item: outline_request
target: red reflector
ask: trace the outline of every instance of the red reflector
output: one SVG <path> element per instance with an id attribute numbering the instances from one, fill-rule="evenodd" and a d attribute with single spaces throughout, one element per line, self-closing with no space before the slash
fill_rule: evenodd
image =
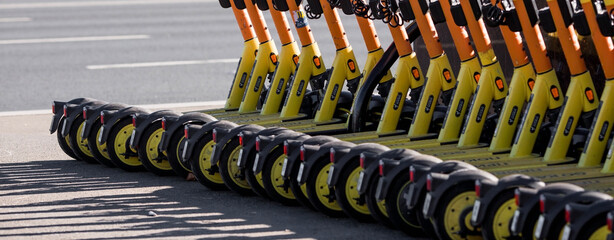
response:
<path id="1" fill-rule="evenodd" d="M 607 227 L 609 231 L 612 231 L 614 219 L 614 216 L 611 211 L 610 213 L 607 214 Z"/>
<path id="2" fill-rule="evenodd" d="M 212 139 L 214 143 L 217 143 L 217 133 L 216 129 L 213 129 L 212 134 Z"/>
<path id="3" fill-rule="evenodd" d="M 540 195 L 539 205 L 540 209 L 540 212 L 543 213 L 545 212 L 545 199 L 544 195 Z"/>
<path id="4" fill-rule="evenodd" d="M 331 148 L 330 150 L 329 159 L 330 157 L 330 162 L 333 163 L 334 163 L 335 157 L 336 150 L 335 152 L 334 148 Z"/>
<path id="5" fill-rule="evenodd" d="M 136 127 L 136 121 L 137 117 L 138 116 L 134 115 L 132 117 L 132 123 L 133 127 Z"/>
<path id="6" fill-rule="evenodd" d="M 166 130 L 166 120 L 167 119 L 163 118 L 161 120 L 161 128 L 164 130 Z"/>
<path id="7" fill-rule="evenodd" d="M 474 189 L 477 197 L 480 197 L 481 184 L 482 183 L 478 180 L 475 181 Z"/>
<path id="8" fill-rule="evenodd" d="M 243 138 L 243 133 L 239 133 L 238 135 L 239 139 L 239 143 L 242 147 L 244 145 Z"/>
<path id="9" fill-rule="evenodd" d="M 63 116 L 66 117 L 67 115 L 67 107 L 65 104 L 63 107 Z"/>
<path id="10" fill-rule="evenodd" d="M 288 155 L 288 142 L 286 141 L 284 141 L 284 144 L 283 149 L 284 155 Z"/>
<path id="11" fill-rule="evenodd" d="M 55 114 L 56 112 L 55 106 L 55 102 L 52 102 L 52 113 Z"/>
<path id="12" fill-rule="evenodd" d="M 87 110 L 84 106 L 82 113 L 83 117 L 83 119 L 87 119 Z"/>
<path id="13" fill-rule="evenodd" d="M 515 202 L 516 206 L 521 206 L 519 205 L 520 199 L 520 190 L 518 189 L 516 189 L 514 194 Z"/>
<path id="14" fill-rule="evenodd" d="M 409 171 L 410 182 L 414 182 L 415 170 L 416 169 L 412 166 L 410 166 Z"/>
<path id="15" fill-rule="evenodd" d="M 105 121 L 104 120 L 104 116 L 105 116 L 104 112 L 101 112 L 100 116 L 100 120 L 103 125 Z"/>
<path id="16" fill-rule="evenodd" d="M 427 191 L 431 191 L 432 183 L 432 177 L 429 173 L 429 175 L 427 175 L 426 183 L 426 187 Z"/>
<path id="17" fill-rule="evenodd" d="M 565 208 L 565 220 L 568 224 L 570 221 L 570 217 L 571 207 L 568 205 L 566 205 Z"/>
<path id="18" fill-rule="evenodd" d="M 187 125 L 184 127 L 184 138 L 187 139 L 189 138 L 188 129 L 189 129 Z"/>
<path id="19" fill-rule="evenodd" d="M 300 149 L 300 160 L 303 161 L 305 160 L 305 150 L 304 146 L 301 146 Z"/>
<path id="20" fill-rule="evenodd" d="M 379 175 L 382 176 L 384 175 L 384 163 L 381 159 L 379 162 Z"/>
<path id="21" fill-rule="evenodd" d="M 256 151 L 258 151 L 259 153 L 260 149 L 260 143 L 261 141 L 259 137 L 256 137 L 255 143 L 255 147 Z"/>
<path id="22" fill-rule="evenodd" d="M 364 169 L 365 155 L 361 153 L 360 156 L 359 163 L 360 161 L 360 167 Z"/>

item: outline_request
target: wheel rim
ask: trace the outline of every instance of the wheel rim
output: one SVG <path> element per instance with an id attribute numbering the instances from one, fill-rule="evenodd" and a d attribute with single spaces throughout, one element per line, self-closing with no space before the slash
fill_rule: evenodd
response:
<path id="1" fill-rule="evenodd" d="M 315 188 L 318 200 L 321 204 L 330 209 L 334 210 L 341 211 L 341 209 L 336 200 L 330 201 L 326 195 L 331 195 L 330 190 L 328 186 L 327 181 L 330 166 L 333 163 L 329 163 L 320 170 L 316 176 L 315 184 Z"/>
<path id="2" fill-rule="evenodd" d="M 445 230 L 448 236 L 452 238 L 456 238 L 460 239 L 460 235 L 456 233 L 461 230 L 459 220 L 464 209 L 472 206 L 476 199 L 476 194 L 472 191 L 468 191 L 460 194 L 452 199 L 447 206 L 443 217 Z M 464 216 L 463 223 L 468 229 L 473 229 L 470 223 L 471 214 L 467 214 Z M 466 239 L 482 239 L 476 236 L 469 235 Z"/>
<path id="3" fill-rule="evenodd" d="M 85 126 L 85 121 L 83 121 L 79 126 L 77 130 L 76 137 L 78 147 L 80 151 L 84 154 L 89 157 L 93 157 L 93 155 L 90 150 L 88 146 L 88 142 L 87 138 L 84 138 L 81 136 Z"/>
<path id="4" fill-rule="evenodd" d="M 159 128 L 151 134 L 146 143 L 146 149 L 147 160 L 155 167 L 162 170 L 173 170 L 168 160 L 165 156 L 160 156 L 160 152 L 158 151 L 158 147 L 161 140 L 161 136 L 164 131 L 163 129 Z"/>
<path id="5" fill-rule="evenodd" d="M 369 215 L 370 213 L 367 204 L 361 204 L 356 200 L 362 197 L 357 190 L 357 184 L 360 173 L 363 169 L 359 167 L 353 170 L 349 175 L 344 188 L 346 198 L 351 207 L 358 212 L 364 214 Z"/>
<path id="6" fill-rule="evenodd" d="M 97 149 L 98 149 L 98 151 L 105 159 L 110 160 L 111 160 L 109 155 L 108 152 L 106 142 L 104 144 L 100 144 L 98 141 L 94 141 Z M 99 128 L 96 134 L 96 136 L 99 136 L 102 129 L 100 128 Z"/>
<path id="7" fill-rule="evenodd" d="M 259 173 L 255 175 L 256 180 L 260 187 L 264 188 L 264 184 L 263 181 L 262 172 Z"/>
<path id="8" fill-rule="evenodd" d="M 199 164 L 202 175 L 212 182 L 219 184 L 223 184 L 224 183 L 219 171 L 214 172 L 216 173 L 211 174 L 210 171 L 212 167 L 210 158 L 213 146 L 215 145 L 215 142 L 211 141 L 209 141 L 204 147 L 201 151 L 199 157 Z"/>
<path id="9" fill-rule="evenodd" d="M 180 161 L 177 161 L 181 167 L 185 170 L 189 172 L 192 172 L 190 168 L 184 164 L 184 162 L 180 160 L 181 158 L 180 154 L 184 152 L 183 151 L 184 144 L 181 144 L 184 142 L 185 138 L 184 136 L 181 136 L 180 140 L 178 142 L 176 149 L 176 156 L 174 157 Z"/>
<path id="10" fill-rule="evenodd" d="M 274 162 L 271 171 L 270 176 L 270 180 L 276 192 L 283 197 L 289 199 L 296 199 L 293 193 L 288 189 L 283 187 L 285 181 L 281 174 L 283 166 L 284 159 L 286 158 L 286 154 L 281 154 Z"/>
<path id="11" fill-rule="evenodd" d="M 513 217 L 514 213 L 517 208 L 516 204 L 514 199 L 510 199 L 503 203 L 497 210 L 493 219 L 491 229 L 492 227 L 493 234 L 496 239 L 503 239 L 507 238 L 511 235 L 509 231 L 509 222 Z"/>
<path id="12" fill-rule="evenodd" d="M 115 138 L 114 145 L 114 149 L 117 156 L 124 164 L 131 166 L 139 166 L 143 164 L 140 161 L 137 156 L 126 157 L 126 151 L 127 147 L 126 145 L 128 141 L 131 136 L 131 133 L 134 128 L 131 124 L 122 127 Z"/>
<path id="13" fill-rule="evenodd" d="M 602 227 L 598 229 L 593 233 L 590 235 L 589 240 L 593 240 L 606 239 L 609 233 L 609 231 L 607 228 L 607 226 L 602 226 Z"/>
<path id="14" fill-rule="evenodd" d="M 238 186 L 245 189 L 251 189 L 250 185 L 249 184 L 245 178 L 241 179 L 240 174 L 241 176 L 241 170 L 237 164 L 239 157 L 239 153 L 242 148 L 240 146 L 236 148 L 231 152 L 226 166 L 228 170 L 228 173 L 232 181 Z"/>

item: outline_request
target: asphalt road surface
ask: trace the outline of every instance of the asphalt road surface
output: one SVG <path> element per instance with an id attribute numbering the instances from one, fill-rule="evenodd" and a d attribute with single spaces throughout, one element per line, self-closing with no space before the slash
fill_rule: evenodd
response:
<path id="1" fill-rule="evenodd" d="M 223 100 L 227 95 L 242 48 L 243 41 L 231 9 L 222 9 L 217 1 L 211 0 L 4 0 L 0 2 L 0 105 L 0 111 L 48 109 L 52 100 L 67 100 L 79 97 L 90 97 L 108 101 L 132 104 L 145 104 Z M 331 65 L 335 50 L 324 17 L 309 21 L 324 58 L 325 64 Z M 354 16 L 347 16 L 340 12 L 349 39 L 355 51 L 358 62 L 363 63 L 366 58 L 366 50 Z M 384 48 L 391 42 L 386 25 L 378 21 L 376 25 Z M 269 13 L 265 12 L 265 17 L 279 50 L 281 46 Z"/>
<path id="2" fill-rule="evenodd" d="M 194 181 L 186 181 L 177 177 L 159 177 L 147 172 L 130 173 L 119 169 L 90 164 L 71 159 L 60 150 L 55 135 L 50 135 L 48 131 L 51 114 L 38 115 L 0 116 L 0 207 L 0 239 L 217 239 L 221 238 L 232 239 L 397 239 L 405 237 L 403 233 L 375 223 L 360 223 L 350 218 L 334 219 L 302 207 L 290 207 L 258 197 L 243 197 L 229 191 L 211 191 Z"/>

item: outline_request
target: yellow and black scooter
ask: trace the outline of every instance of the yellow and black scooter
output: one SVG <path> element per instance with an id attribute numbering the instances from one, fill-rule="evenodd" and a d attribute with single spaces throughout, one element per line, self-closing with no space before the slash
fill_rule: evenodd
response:
<path id="1" fill-rule="evenodd" d="M 563 122 L 563 124 L 557 124 L 557 134 L 562 128 L 561 136 L 553 135 L 541 166 L 555 162 L 560 159 L 554 157 L 553 151 L 566 153 L 569 143 L 551 144 L 563 140 L 575 130 L 575 124 L 569 119 L 577 119 L 582 110 L 589 111 L 596 109 L 596 94 L 592 82 L 581 57 L 574 28 L 563 20 L 570 19 L 566 5 L 561 6 L 556 0 L 547 1 L 551 9 L 549 12 L 552 17 L 552 26 L 556 30 L 572 74 L 573 74 L 567 98 L 567 103 L 561 113 L 557 122 Z M 489 174 L 480 174 L 474 173 L 473 175 L 461 174 L 457 177 L 452 174 L 448 176 L 435 175 L 431 176 L 433 184 L 439 185 L 425 201 L 425 213 L 434 221 L 441 221 L 441 225 L 450 237 L 454 235 L 450 227 L 459 227 L 452 224 L 445 228 L 447 219 L 457 218 L 461 216 L 451 216 L 442 212 L 436 213 L 434 209 L 441 207 L 442 201 L 444 208 L 465 209 L 464 203 L 471 206 L 474 204 L 462 201 L 449 205 L 451 199 L 462 196 L 474 196 L 473 189 L 451 196 L 442 192 L 455 186 L 462 186 L 463 178 L 467 181 L 474 181 L 482 175 L 486 179 Z M 579 179 L 604 175 L 590 169 L 580 169 L 574 164 L 556 166 L 540 167 L 540 165 L 532 165 L 530 160 L 505 160 L 500 162 L 508 167 L 503 167 L 493 164 L 490 168 L 485 165 L 481 166 L 496 176 L 502 176 L 512 173 L 525 173 L 531 176 L 540 178 L 546 181 L 555 181 Z M 516 4 L 520 9 L 519 13 L 531 12 L 531 8 L 525 10 L 524 3 Z M 548 28 L 547 18 L 541 18 L 542 23 Z M 579 89 L 582 94 L 575 94 Z M 525 117 L 534 118 L 533 114 Z M 497 163 L 497 161 L 490 161 L 490 163 Z M 478 202 L 478 210 L 481 208 Z M 561 1 L 564 5 L 566 1 Z M 451 181 L 441 181 L 447 179 Z"/>

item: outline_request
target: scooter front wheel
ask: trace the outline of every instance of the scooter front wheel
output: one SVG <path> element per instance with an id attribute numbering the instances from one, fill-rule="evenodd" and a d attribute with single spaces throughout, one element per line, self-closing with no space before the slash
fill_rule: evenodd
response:
<path id="1" fill-rule="evenodd" d="M 327 182 L 330 167 L 333 163 L 320 159 L 312 167 L 311 174 L 307 178 L 306 184 L 307 196 L 314 207 L 319 211 L 331 217 L 342 217 L 346 216 L 337 202 L 333 192 L 331 192 Z"/>
<path id="2" fill-rule="evenodd" d="M 81 136 L 85 126 L 85 120 L 79 115 L 78 115 L 72 125 L 69 131 L 68 138 L 69 136 L 69 141 L 71 148 L 76 156 L 80 159 L 88 163 L 98 163 L 91 152 L 88 143 L 88 139 Z"/>
<path id="3" fill-rule="evenodd" d="M 373 222 L 375 221 L 371 215 L 367 205 L 366 204 L 365 196 L 359 194 L 357 187 L 359 175 L 362 170 L 359 165 L 359 162 L 355 161 L 356 162 L 349 163 L 342 169 L 335 169 L 335 171 L 340 171 L 339 178 L 335 186 L 335 194 L 338 203 L 345 213 L 351 217 L 361 222 Z"/>
<path id="4" fill-rule="evenodd" d="M 175 174 L 185 179 L 188 175 L 192 172 L 190 168 L 191 167 L 189 163 L 188 164 L 184 163 L 181 159 L 181 155 L 183 152 L 184 145 L 186 140 L 182 131 L 177 131 L 171 136 L 167 150 L 167 158 L 170 165 Z"/>
<path id="5" fill-rule="evenodd" d="M 58 127 L 59 125 L 60 127 L 56 132 L 57 140 L 59 145 L 63 152 L 69 156 L 70 157 L 76 160 L 80 160 L 75 154 L 73 151 L 70 146 L 70 141 L 69 136 L 63 137 L 60 130 L 66 120 L 67 119 L 63 118 L 59 121 Z"/>
<path id="6" fill-rule="evenodd" d="M 207 134 L 201 139 L 197 142 L 195 148 L 195 152 L 190 159 L 191 167 L 196 178 L 201 184 L 212 190 L 223 190 L 227 189 L 221 176 L 217 165 L 212 165 L 210 157 L 212 152 L 213 147 L 215 144 L 212 140 L 211 134 Z"/>
<path id="7" fill-rule="evenodd" d="M 160 143 L 162 134 L 164 131 L 161 126 L 161 122 L 157 122 L 147 127 L 143 133 L 141 143 L 144 143 L 144 146 L 139 146 L 137 150 L 139 158 L 143 165 L 148 171 L 153 173 L 159 176 L 164 176 L 173 175 L 174 173 L 167 158 L 163 153 L 159 151 L 158 147 Z"/>
<path id="8" fill-rule="evenodd" d="M 126 171 L 141 171 L 145 169 L 142 164 L 138 158 L 138 154 L 132 150 L 129 146 L 129 142 L 131 137 L 132 131 L 134 128 L 132 124 L 132 119 L 127 118 L 118 122 L 113 125 L 108 137 L 107 144 L 107 148 L 112 162 L 118 167 Z"/>
<path id="9" fill-rule="evenodd" d="M 234 138 L 229 142 L 228 142 L 222 151 L 220 160 L 218 164 L 220 169 L 220 173 L 227 187 L 233 191 L 245 196 L 255 195 L 246 179 L 245 173 L 246 169 L 241 169 L 237 164 L 239 157 L 239 153 L 242 148 L 239 144 L 238 138 Z"/>
<path id="10" fill-rule="evenodd" d="M 115 168 L 116 166 L 111 160 L 108 153 L 107 144 L 100 144 L 97 140 L 97 138 L 100 134 L 102 125 L 98 119 L 93 124 L 90 135 L 86 137 L 88 139 L 87 143 L 92 154 L 97 161 L 102 164 L 108 167 Z"/>
<path id="11" fill-rule="evenodd" d="M 283 152 L 283 148 L 278 147 L 270 153 L 265 161 L 264 166 L 262 170 L 262 174 L 263 184 L 265 189 L 270 197 L 274 200 L 283 204 L 283 205 L 294 206 L 299 204 L 290 188 L 290 185 L 286 184 L 281 174 L 284 162 L 286 156 Z"/>

